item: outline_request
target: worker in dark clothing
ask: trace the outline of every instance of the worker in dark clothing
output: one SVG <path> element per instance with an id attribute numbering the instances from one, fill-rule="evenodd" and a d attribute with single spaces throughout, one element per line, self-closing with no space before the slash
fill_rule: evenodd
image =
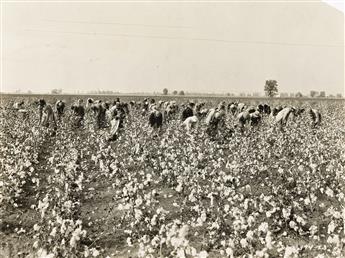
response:
<path id="1" fill-rule="evenodd" d="M 74 114 L 73 121 L 73 126 L 80 128 L 84 123 L 85 109 L 83 105 L 83 102 L 80 98 L 77 103 L 73 105 L 72 105 L 71 109 L 73 110 L 73 116 Z"/>
<path id="2" fill-rule="evenodd" d="M 91 110 L 95 111 L 94 112 L 95 118 L 95 122 L 96 128 L 101 129 L 106 127 L 106 109 L 105 104 L 99 101 L 91 106 Z"/>
<path id="3" fill-rule="evenodd" d="M 149 117 L 149 123 L 151 127 L 155 130 L 158 130 L 162 128 L 163 122 L 163 116 L 162 112 L 159 111 L 156 106 L 153 106 L 152 109 L 152 111 Z"/>
<path id="4" fill-rule="evenodd" d="M 320 126 L 321 122 L 321 114 L 318 110 L 314 109 L 309 109 L 309 112 L 308 112 L 310 116 L 312 121 L 311 122 L 311 126 L 314 128 L 318 126 Z"/>
<path id="5" fill-rule="evenodd" d="M 61 100 L 58 100 L 55 105 L 57 116 L 58 121 L 61 121 L 61 117 L 63 116 L 65 107 L 65 103 Z"/>
<path id="6" fill-rule="evenodd" d="M 181 118 L 182 122 L 186 120 L 189 116 L 190 117 L 194 115 L 193 107 L 194 109 L 195 104 L 192 102 L 191 101 L 188 105 L 182 112 Z"/>

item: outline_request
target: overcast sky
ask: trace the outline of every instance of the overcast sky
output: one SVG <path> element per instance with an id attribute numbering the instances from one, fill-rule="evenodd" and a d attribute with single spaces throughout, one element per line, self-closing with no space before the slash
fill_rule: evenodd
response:
<path id="1" fill-rule="evenodd" d="M 261 92 L 266 79 L 276 79 L 282 92 L 301 92 L 306 93 L 312 90 L 324 90 L 333 94 L 344 91 L 344 15 L 338 1 L 336 9 L 321 1 L 305 3 L 203 3 L 27 3 L 3 3 L 3 55 L 1 59 L 3 67 L 2 91 L 29 90 L 36 92 L 49 92 L 54 88 L 61 88 L 66 92 L 97 90 L 98 89 L 126 92 L 160 92 L 166 87 L 170 90 L 185 90 L 191 92 Z"/>

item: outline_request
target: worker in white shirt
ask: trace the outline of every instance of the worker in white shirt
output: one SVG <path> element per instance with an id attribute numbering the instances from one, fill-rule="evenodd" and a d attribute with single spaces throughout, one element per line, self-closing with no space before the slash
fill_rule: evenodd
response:
<path id="1" fill-rule="evenodd" d="M 22 114 L 22 119 L 24 120 L 28 118 L 28 109 L 27 111 L 24 107 L 24 101 L 20 101 L 22 102 L 18 102 L 14 103 L 13 107 L 15 111 L 16 110 L 19 114 Z"/>
<path id="2" fill-rule="evenodd" d="M 291 107 L 285 107 L 276 115 L 274 123 L 277 124 L 279 124 L 281 126 L 285 126 L 287 123 L 289 116 L 295 112 L 295 109 Z"/>
<path id="3" fill-rule="evenodd" d="M 185 119 L 181 125 L 183 127 L 185 127 L 187 132 L 189 132 L 191 129 L 196 128 L 197 124 L 198 126 L 199 121 L 198 117 L 194 115 L 195 116 L 191 116 Z"/>
<path id="4" fill-rule="evenodd" d="M 113 107 L 109 109 L 110 125 L 110 134 L 108 140 L 109 141 L 114 141 L 117 139 L 118 139 L 120 129 L 121 118 L 116 106 L 115 104 Z"/>

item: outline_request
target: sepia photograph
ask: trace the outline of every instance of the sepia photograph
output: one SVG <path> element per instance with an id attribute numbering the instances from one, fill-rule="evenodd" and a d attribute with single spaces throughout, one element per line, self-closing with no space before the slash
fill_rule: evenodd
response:
<path id="1" fill-rule="evenodd" d="M 344 0 L 80 0 L 0 0 L 0 258 L 284 258 L 345 258 L 345 133 Z"/>

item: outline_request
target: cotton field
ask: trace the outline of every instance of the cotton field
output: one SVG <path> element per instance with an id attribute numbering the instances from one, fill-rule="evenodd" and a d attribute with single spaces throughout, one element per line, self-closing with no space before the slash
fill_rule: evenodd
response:
<path id="1" fill-rule="evenodd" d="M 99 101 L 88 102 L 86 97 L 68 97 L 63 112 L 59 115 L 55 104 L 57 100 L 50 96 L 37 97 L 5 96 L 0 107 L 0 160 L 0 257 L 196 257 L 200 258 L 213 257 L 345 257 L 345 106 L 343 101 L 319 100 L 222 99 L 216 98 L 120 97 L 120 99 L 98 96 Z M 266 113 L 256 108 L 262 103 L 267 103 L 271 110 L 279 106 L 293 110 L 285 123 L 276 122 L 280 109 L 274 117 L 271 111 Z M 190 127 L 182 125 L 181 116 L 189 103 L 197 122 L 191 122 Z M 51 106 L 56 125 L 43 125 L 47 104 Z M 86 109 L 83 119 L 76 124 L 77 108 L 71 108 L 78 99 L 84 99 L 78 103 Z M 310 109 L 316 109 L 321 115 L 321 122 L 314 127 Z M 113 121 L 109 110 L 120 110 L 121 104 L 125 106 L 123 116 L 117 112 Z M 99 116 L 97 104 L 104 103 L 104 118 Z M 39 98 L 44 98 L 46 103 L 40 116 Z M 150 115 L 154 113 L 162 117 L 161 123 Z M 170 113 L 166 111 L 172 103 L 177 107 Z M 253 113 L 259 116 L 258 123 L 253 123 Z M 14 108 L 14 104 L 23 101 L 21 108 Z M 248 120 L 241 121 L 241 113 L 245 118 L 248 110 Z M 212 124 L 220 113 L 216 126 Z M 215 119 L 210 115 L 213 109 Z M 295 112 L 304 108 L 305 112 Z"/>

